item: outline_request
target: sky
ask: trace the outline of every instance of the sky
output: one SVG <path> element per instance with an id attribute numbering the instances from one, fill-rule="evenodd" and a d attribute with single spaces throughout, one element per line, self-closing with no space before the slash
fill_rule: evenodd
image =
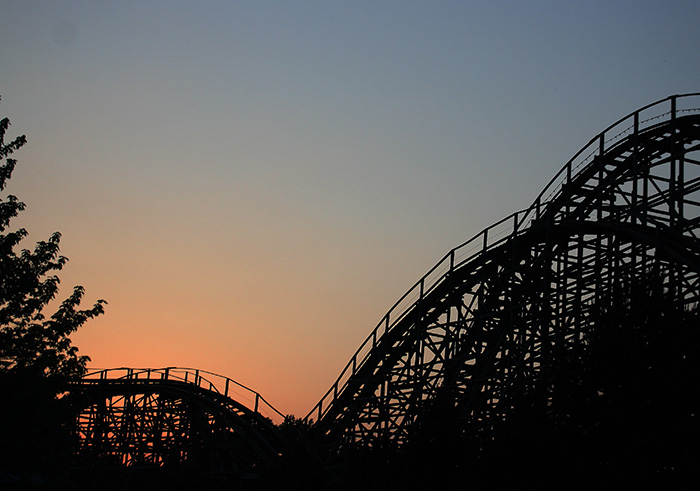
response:
<path id="1" fill-rule="evenodd" d="M 177 366 L 197 368 L 225 375 L 261 393 L 278 410 L 301 417 L 312 409 L 362 342 L 396 300 L 450 250 L 500 218 L 529 205 L 560 167 L 598 132 L 639 107 L 674 94 L 700 91 L 700 2 L 694 1 L 345 1 L 76 1 L 0 0 L 0 116 L 11 118 L 10 136 L 26 134 L 29 143 L 15 155 L 19 164 L 6 190 L 28 205 L 13 224 L 29 230 L 26 248 L 60 230 L 62 254 L 70 259 L 61 274 L 60 302 L 77 284 L 86 287 L 85 307 L 102 298 L 108 302 L 104 315 L 89 322 L 71 337 L 92 368 Z"/>

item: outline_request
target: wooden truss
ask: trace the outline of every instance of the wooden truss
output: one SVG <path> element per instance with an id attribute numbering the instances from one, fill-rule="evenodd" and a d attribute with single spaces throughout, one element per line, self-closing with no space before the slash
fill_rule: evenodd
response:
<path id="1" fill-rule="evenodd" d="M 352 358 L 339 378 L 307 418 L 314 421 L 322 439 L 338 450 L 344 447 L 402 445 L 410 439 L 425 418 L 439 415 L 454 432 L 477 433 L 504 419 L 513 408 L 511 398 L 515 389 L 521 393 L 551 367 L 552 354 L 583 345 L 599 311 L 626 290 L 655 277 L 656 288 L 683 308 L 700 301 L 700 241 L 700 113 L 679 106 L 698 99 L 697 94 L 685 97 L 675 96 L 640 109 L 603 131 L 569 161 L 528 209 L 513 214 L 450 252 L 393 307 Z"/>

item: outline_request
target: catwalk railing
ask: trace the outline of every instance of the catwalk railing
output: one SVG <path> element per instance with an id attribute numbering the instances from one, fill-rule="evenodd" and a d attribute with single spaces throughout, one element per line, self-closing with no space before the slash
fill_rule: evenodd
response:
<path id="1" fill-rule="evenodd" d="M 135 381 L 142 383 L 150 381 L 154 383 L 173 381 L 192 385 L 192 386 L 219 394 L 236 401 L 252 411 L 277 423 L 283 422 L 285 416 L 268 402 L 257 392 L 227 377 L 203 370 L 177 367 L 155 368 L 123 368 L 95 369 L 89 371 L 82 380 L 88 383 L 101 381 L 107 383 L 112 380 L 127 381 Z"/>
<path id="2" fill-rule="evenodd" d="M 514 213 L 486 228 L 472 238 L 448 252 L 441 260 L 422 277 L 393 305 L 356 351 L 333 384 L 304 419 L 309 422 L 322 420 L 349 382 L 368 359 L 377 346 L 378 340 L 412 311 L 427 295 L 441 284 L 455 270 L 476 259 L 485 252 L 523 233 L 536 221 L 543 217 L 549 204 L 572 183 L 572 179 L 594 163 L 595 159 L 602 156 L 630 134 L 636 134 L 645 129 L 674 120 L 679 115 L 700 111 L 700 92 L 671 96 L 643 107 L 616 121 L 594 137 L 575 154 L 556 174 L 528 208 Z"/>

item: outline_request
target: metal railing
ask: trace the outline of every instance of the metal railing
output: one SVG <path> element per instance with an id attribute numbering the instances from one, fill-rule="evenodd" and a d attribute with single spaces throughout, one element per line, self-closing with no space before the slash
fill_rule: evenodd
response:
<path id="1" fill-rule="evenodd" d="M 595 157 L 602 155 L 632 132 L 636 133 L 666 120 L 674 120 L 678 114 L 700 111 L 700 92 L 671 96 L 643 107 L 613 123 L 593 138 L 560 169 L 528 208 L 514 213 L 486 228 L 470 239 L 450 251 L 406 292 L 389 310 L 356 351 L 333 384 L 304 419 L 310 422 L 315 415 L 317 421 L 321 420 L 347 386 L 348 382 L 366 362 L 381 337 L 388 332 L 456 269 L 477 258 L 485 252 L 524 232 L 533 222 L 543 216 L 547 204 L 554 200 L 571 181 L 576 174 L 594 162 Z"/>
<path id="2" fill-rule="evenodd" d="M 285 416 L 268 402 L 257 392 L 227 377 L 203 370 L 177 367 L 155 368 L 132 368 L 123 367 L 119 368 L 89 370 L 83 379 L 104 381 L 113 380 L 152 381 L 156 383 L 160 381 L 173 381 L 186 383 L 224 396 L 235 401 L 256 413 L 269 419 L 278 424 L 284 420 Z"/>

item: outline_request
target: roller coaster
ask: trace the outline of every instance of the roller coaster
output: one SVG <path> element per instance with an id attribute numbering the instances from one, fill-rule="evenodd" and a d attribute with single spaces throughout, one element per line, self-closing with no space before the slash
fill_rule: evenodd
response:
<path id="1" fill-rule="evenodd" d="M 638 109 L 597 134 L 562 167 L 528 208 L 511 214 L 450 251 L 397 301 L 363 342 L 326 393 L 303 420 L 312 427 L 326 452 L 338 452 L 347 447 L 405 446 L 428 415 L 438 413 L 457 431 L 476 433 L 507 417 L 513 408 L 513 394 L 525 390 L 550 368 L 554 353 L 580 349 L 597 320 L 595 313 L 631 288 L 652 276 L 665 297 L 682 309 L 697 305 L 700 298 L 700 93 L 671 96 Z M 274 425 L 283 416 L 256 393 L 226 378 L 198 370 L 171 369 L 109 370 L 90 373 L 77 388 L 84 402 L 77 421 L 81 455 L 125 465 L 165 465 L 199 456 L 216 472 L 241 476 L 285 454 L 285 443 Z"/>
<path id="2" fill-rule="evenodd" d="M 75 389 L 80 409 L 76 423 L 79 444 L 78 451 L 82 465 L 88 467 L 166 467 L 186 463 L 197 466 L 206 474 L 217 476 L 219 482 L 238 482 L 242 479 L 255 478 L 261 467 L 269 464 L 281 456 L 286 447 L 275 427 L 284 417 L 258 393 L 226 377 L 200 370 L 173 367 L 160 369 L 119 368 L 89 372 Z"/>

